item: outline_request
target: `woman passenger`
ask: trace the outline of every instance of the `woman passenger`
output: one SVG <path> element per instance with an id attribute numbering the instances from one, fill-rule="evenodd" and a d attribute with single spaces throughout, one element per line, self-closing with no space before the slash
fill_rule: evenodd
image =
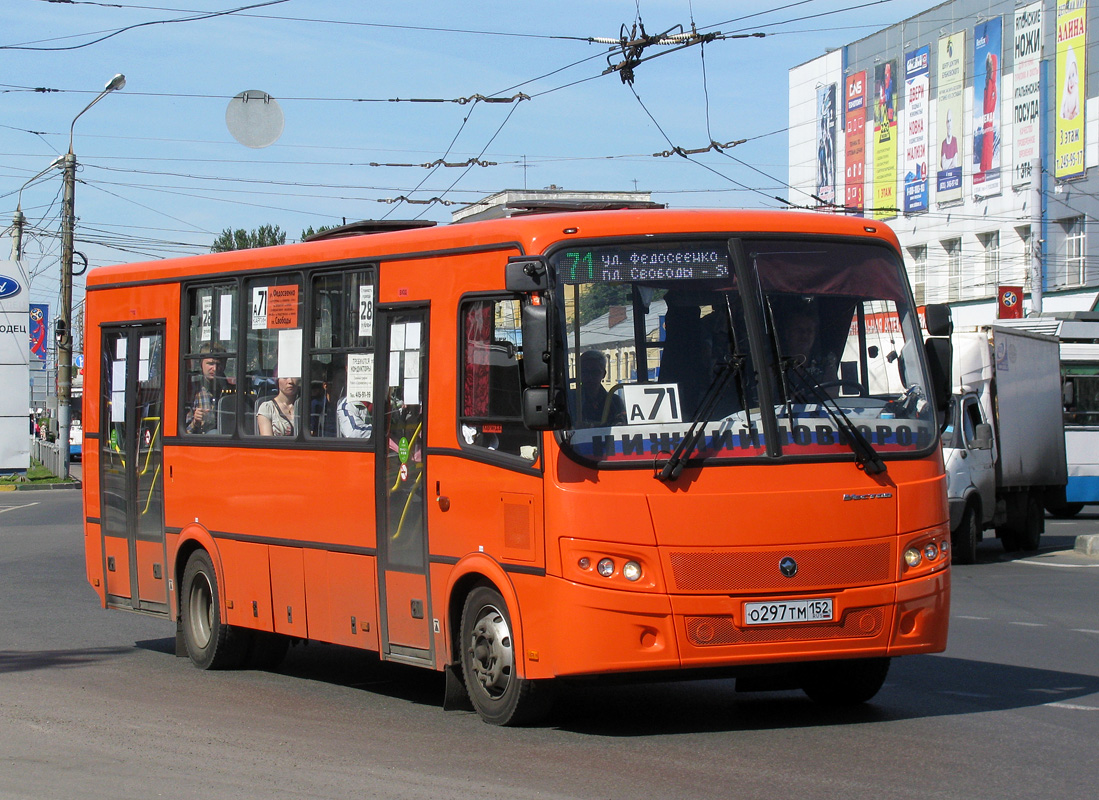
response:
<path id="1" fill-rule="evenodd" d="M 274 397 L 261 403 L 257 410 L 257 430 L 260 435 L 271 436 L 295 436 L 296 426 L 301 379 L 296 377 L 281 378 L 277 380 L 278 392 Z"/>

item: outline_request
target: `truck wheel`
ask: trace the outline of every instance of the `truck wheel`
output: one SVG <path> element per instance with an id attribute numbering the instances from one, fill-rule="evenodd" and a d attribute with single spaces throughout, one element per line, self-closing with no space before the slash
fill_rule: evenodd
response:
<path id="1" fill-rule="evenodd" d="M 473 589 L 466 599 L 461 620 L 461 662 L 467 691 L 474 708 L 485 722 L 498 725 L 519 725 L 537 722 L 547 714 L 552 702 L 547 682 L 524 679 L 518 675 L 510 615 L 502 596 L 493 588 L 481 585 Z"/>
<path id="2" fill-rule="evenodd" d="M 1043 507 L 1036 497 L 1031 496 L 1027 501 L 1026 510 L 1021 533 L 1020 544 L 1022 550 L 1032 552 L 1039 549 L 1043 525 Z"/>
<path id="3" fill-rule="evenodd" d="M 196 666 L 202 669 L 230 669 L 239 667 L 248 649 L 249 631 L 225 624 L 221 618 L 219 592 L 216 574 L 209 556 L 204 550 L 196 550 L 189 558 L 184 572 L 180 602 L 180 614 L 184 640 L 189 657 Z"/>
<path id="4" fill-rule="evenodd" d="M 818 704 L 835 707 L 861 704 L 873 698 L 884 684 L 890 664 L 890 658 L 871 658 L 865 659 L 828 661 L 808 664 L 802 668 L 801 685 L 806 695 Z"/>
<path id="5" fill-rule="evenodd" d="M 951 538 L 952 550 L 952 562 L 961 565 L 973 564 L 976 560 L 976 552 L 979 535 L 979 510 L 975 503 L 968 503 L 958 527 L 952 534 Z"/>

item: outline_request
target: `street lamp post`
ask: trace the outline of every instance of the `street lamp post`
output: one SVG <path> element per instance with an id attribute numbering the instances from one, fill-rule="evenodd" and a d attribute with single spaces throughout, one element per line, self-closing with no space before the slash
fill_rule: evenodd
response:
<path id="1" fill-rule="evenodd" d="M 76 158 L 73 151 L 73 137 L 76 121 L 87 111 L 109 93 L 125 86 L 125 75 L 117 74 L 95 98 L 74 117 L 70 129 L 69 149 L 63 160 L 64 185 L 62 207 L 62 241 L 60 310 L 57 322 L 58 442 L 60 449 L 62 478 L 68 479 L 70 467 L 70 452 L 69 441 L 71 421 L 72 359 L 72 336 L 71 327 L 72 305 L 72 275 L 74 248 L 74 226 L 75 222 L 74 201 Z"/>

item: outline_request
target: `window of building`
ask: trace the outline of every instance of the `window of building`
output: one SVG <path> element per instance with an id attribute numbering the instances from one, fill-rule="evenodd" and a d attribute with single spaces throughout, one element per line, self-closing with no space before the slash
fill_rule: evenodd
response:
<path id="1" fill-rule="evenodd" d="M 908 249 L 910 260 L 912 264 L 912 285 L 916 306 L 925 305 L 926 283 L 927 245 L 921 245 Z"/>
<path id="2" fill-rule="evenodd" d="M 962 274 L 961 243 L 960 239 L 943 240 L 942 245 L 946 255 L 948 283 L 948 301 L 956 301 L 961 299 Z"/>
<path id="3" fill-rule="evenodd" d="M 982 246 L 984 255 L 984 282 L 985 294 L 995 295 L 1000 282 L 1000 239 L 998 230 L 977 236 Z"/>
<path id="4" fill-rule="evenodd" d="M 1065 279 L 1066 285 L 1082 285 L 1085 280 L 1085 221 L 1083 216 L 1060 221 L 1065 237 L 1065 260 L 1066 266 Z"/>
<path id="5" fill-rule="evenodd" d="M 182 391 L 183 399 L 183 413 L 180 417 L 180 433 L 196 435 L 216 434 L 229 435 L 235 431 L 237 394 L 236 378 L 237 362 L 237 287 L 235 283 L 190 288 L 187 296 L 188 330 Z"/>
<path id="6" fill-rule="evenodd" d="M 519 372 L 522 347 L 519 301 L 512 298 L 476 298 L 463 303 L 459 312 L 462 331 L 462 380 L 460 398 L 459 438 L 463 447 L 479 448 L 512 454 L 533 462 L 537 457 L 537 433 L 527 429 L 522 422 L 522 391 Z"/>

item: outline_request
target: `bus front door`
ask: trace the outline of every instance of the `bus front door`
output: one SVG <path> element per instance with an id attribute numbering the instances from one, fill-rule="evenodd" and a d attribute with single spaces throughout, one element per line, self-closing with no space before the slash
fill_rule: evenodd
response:
<path id="1" fill-rule="evenodd" d="M 163 370 L 164 324 L 158 323 L 103 329 L 100 457 L 101 525 L 108 605 L 153 613 L 168 614 L 168 600 L 163 508 L 162 450 L 164 390 Z"/>
<path id="2" fill-rule="evenodd" d="M 380 425 L 384 435 L 378 438 L 378 463 L 384 466 L 377 470 L 379 586 L 382 653 L 389 659 L 422 664 L 432 664 L 432 617 L 427 570 L 428 556 L 425 504 L 427 478 L 426 474 L 427 326 L 427 309 L 402 307 L 384 312 L 383 362 L 376 376 L 375 396 L 385 400 Z"/>

